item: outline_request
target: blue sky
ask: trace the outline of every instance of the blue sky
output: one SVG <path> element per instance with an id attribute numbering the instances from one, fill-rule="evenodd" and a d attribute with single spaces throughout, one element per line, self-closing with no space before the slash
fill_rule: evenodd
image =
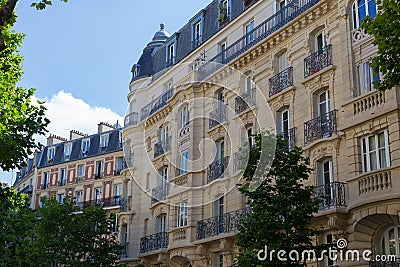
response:
<path id="1" fill-rule="evenodd" d="M 52 6 L 43 11 L 38 11 L 30 7 L 30 1 L 20 0 L 17 6 L 18 19 L 14 29 L 27 35 L 20 53 L 24 56 L 24 74 L 20 86 L 36 88 L 36 97 L 47 101 L 47 115 L 52 121 L 49 127 L 50 132 L 66 137 L 71 128 L 93 134 L 99 121 L 121 120 L 125 113 L 127 106 L 128 85 L 131 78 L 131 67 L 138 59 L 143 49 L 158 29 L 161 22 L 165 23 L 167 31 L 171 34 L 179 30 L 194 15 L 213 0 L 155 0 L 151 1 L 123 0 L 110 1 L 102 0 L 71 0 L 67 3 L 54 0 Z M 0 172 L 0 181 L 10 182 L 11 175 Z"/>

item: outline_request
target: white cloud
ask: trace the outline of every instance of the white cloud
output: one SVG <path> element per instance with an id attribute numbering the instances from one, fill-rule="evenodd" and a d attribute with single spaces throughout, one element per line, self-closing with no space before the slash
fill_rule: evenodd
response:
<path id="1" fill-rule="evenodd" d="M 104 107 L 91 106 L 83 100 L 76 98 L 70 93 L 62 91 L 60 91 L 48 99 L 44 99 L 47 110 L 45 115 L 50 120 L 50 124 L 48 126 L 49 134 L 55 134 L 62 137 L 69 138 L 69 131 L 73 129 L 88 134 L 93 134 L 97 132 L 97 124 L 100 122 L 107 122 L 114 125 L 117 121 L 121 126 L 123 123 L 123 118 L 119 115 L 108 108 Z M 43 144 L 47 143 L 44 136 L 35 138 Z"/>

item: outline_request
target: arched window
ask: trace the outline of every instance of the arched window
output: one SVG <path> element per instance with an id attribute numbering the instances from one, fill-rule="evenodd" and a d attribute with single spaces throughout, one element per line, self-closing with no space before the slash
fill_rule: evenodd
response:
<path id="1" fill-rule="evenodd" d="M 380 251 L 377 252 L 381 255 L 394 255 L 399 256 L 400 254 L 400 227 L 398 226 L 391 226 L 383 233 L 380 242 L 378 245 Z"/>
<path id="2" fill-rule="evenodd" d="M 367 16 L 369 16 L 373 18 L 376 16 L 377 10 L 375 0 L 359 0 L 354 2 L 352 9 L 353 21 L 353 28 L 355 29 L 361 26 L 361 21 Z"/>

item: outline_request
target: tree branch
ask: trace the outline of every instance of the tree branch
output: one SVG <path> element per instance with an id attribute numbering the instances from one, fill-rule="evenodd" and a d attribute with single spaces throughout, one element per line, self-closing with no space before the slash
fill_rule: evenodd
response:
<path id="1" fill-rule="evenodd" d="M 19 0 L 8 0 L 0 9 L 0 29 L 5 26 L 5 25 L 9 19 L 13 16 L 13 12 L 18 1 Z M 2 35 L 0 30 L 0 52 L 4 50 L 6 48 L 3 36 Z"/>

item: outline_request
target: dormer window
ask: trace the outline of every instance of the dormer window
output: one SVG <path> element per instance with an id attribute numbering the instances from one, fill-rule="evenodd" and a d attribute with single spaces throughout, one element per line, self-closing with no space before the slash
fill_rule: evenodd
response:
<path id="1" fill-rule="evenodd" d="M 175 65 L 175 43 L 172 43 L 168 45 L 167 50 L 167 67 L 169 67 L 173 65 L 174 63 Z"/>
<path id="2" fill-rule="evenodd" d="M 69 160 L 70 158 L 72 147 L 72 143 L 66 143 L 64 146 L 64 160 Z"/>
<path id="3" fill-rule="evenodd" d="M 192 47 L 193 49 L 200 45 L 202 41 L 202 23 L 201 19 L 197 21 L 193 24 L 193 42 L 192 40 L 193 47 Z"/>
<path id="4" fill-rule="evenodd" d="M 90 139 L 84 139 L 83 141 L 82 139 L 82 144 L 81 148 L 82 156 L 87 156 L 89 151 L 90 143 Z"/>
<path id="5" fill-rule="evenodd" d="M 48 163 L 52 163 L 54 159 L 55 153 L 55 147 L 49 147 L 47 153 Z"/>
<path id="6" fill-rule="evenodd" d="M 108 145 L 109 139 L 109 135 L 107 134 L 103 134 L 105 135 L 101 135 L 100 138 L 100 151 L 102 152 L 106 151 L 106 149 Z"/>

